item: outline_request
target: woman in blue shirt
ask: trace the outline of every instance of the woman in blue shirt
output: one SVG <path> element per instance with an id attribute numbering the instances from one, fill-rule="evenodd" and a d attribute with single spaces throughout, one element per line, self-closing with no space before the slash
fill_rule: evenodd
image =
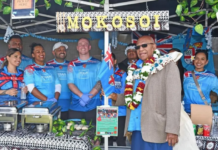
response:
<path id="1" fill-rule="evenodd" d="M 195 57 L 194 64 L 195 68 L 194 72 L 197 80 L 204 95 L 209 105 L 211 103 L 210 94 L 211 91 L 213 91 L 217 93 L 218 95 L 218 80 L 216 76 L 212 73 L 203 68 L 208 64 L 208 54 L 206 50 L 197 50 Z M 188 114 L 189 113 L 191 112 L 190 108 L 191 104 L 196 104 L 205 105 L 197 89 L 196 85 L 192 76 L 192 72 L 191 71 L 187 71 L 184 75 L 183 88 L 184 86 L 184 98 L 183 96 L 185 110 Z"/>
<path id="2" fill-rule="evenodd" d="M 1 102 L 9 100 L 20 100 L 21 86 L 22 86 L 23 78 L 23 71 L 16 68 L 20 65 L 21 61 L 21 53 L 18 49 L 12 48 L 8 50 L 7 51 L 6 59 L 2 67 L 2 69 L 0 69 L 0 100 Z M 24 89 L 25 94 L 27 90 L 28 89 Z"/>
<path id="3" fill-rule="evenodd" d="M 34 64 L 27 66 L 24 72 L 24 81 L 27 86 L 30 93 L 29 95 L 28 93 L 28 101 L 31 103 L 37 101 L 50 101 L 55 102 L 58 100 L 61 90 L 61 85 L 59 81 L 56 73 L 54 67 L 50 66 L 47 66 L 45 62 L 45 53 L 44 49 L 42 45 L 37 43 L 33 43 L 30 47 L 31 47 L 31 53 L 34 60 Z"/>

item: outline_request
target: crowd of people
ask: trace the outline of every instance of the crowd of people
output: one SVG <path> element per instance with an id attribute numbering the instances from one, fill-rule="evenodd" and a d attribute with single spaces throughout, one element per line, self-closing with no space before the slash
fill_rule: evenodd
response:
<path id="1" fill-rule="evenodd" d="M 179 49 L 172 49 L 169 54 L 163 57 L 156 57 L 158 52 L 154 40 L 149 36 L 143 36 L 138 39 L 137 44 L 129 44 L 125 50 L 126 59 L 118 64 L 115 54 L 112 54 L 114 69 L 115 89 L 109 97 L 109 105 L 114 106 L 118 106 L 118 129 L 117 146 L 126 146 L 126 140 L 125 136 L 131 135 L 131 148 L 134 150 L 140 149 L 153 150 L 172 150 L 173 146 L 178 142 L 180 127 L 180 121 L 181 103 L 183 100 L 186 113 L 191 113 L 190 104 L 204 104 L 195 84 L 191 70 L 185 73 L 180 60 L 181 54 Z M 61 109 L 61 118 L 65 120 L 70 119 L 85 119 L 96 124 L 96 107 L 104 104 L 101 95 L 104 95 L 98 75 L 101 65 L 101 61 L 95 58 L 90 55 L 91 45 L 89 40 L 85 38 L 79 39 L 76 48 L 79 55 L 77 59 L 69 61 L 66 60 L 68 45 L 60 42 L 53 45 L 52 53 L 55 58 L 45 63 L 46 54 L 43 46 L 39 43 L 34 43 L 30 45 L 32 58 L 30 58 L 22 54 L 22 37 L 15 35 L 8 40 L 8 49 L 5 57 L 0 58 L 0 95 L 1 101 L 16 100 L 20 99 L 21 88 L 23 83 L 27 86 L 22 89 L 27 95 L 27 100 L 33 104 L 39 101 L 46 101 L 57 102 Z M 195 68 L 194 72 L 202 91 L 205 96 L 208 103 L 211 104 L 210 95 L 211 90 L 218 93 L 218 79 L 214 74 L 206 70 L 205 66 L 208 62 L 208 55 L 206 50 L 197 50 L 193 64 Z M 113 145 L 113 138 L 109 138 L 109 145 Z M 141 95 L 135 95 L 133 94 L 141 91 Z"/>

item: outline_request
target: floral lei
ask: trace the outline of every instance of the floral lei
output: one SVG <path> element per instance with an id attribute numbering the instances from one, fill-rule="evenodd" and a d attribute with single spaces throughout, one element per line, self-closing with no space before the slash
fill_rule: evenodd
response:
<path id="1" fill-rule="evenodd" d="M 149 74 L 153 74 L 157 72 L 157 70 L 162 70 L 165 65 L 172 61 L 176 62 L 177 60 L 181 58 L 182 54 L 177 52 L 171 53 L 173 54 L 165 55 L 160 57 L 160 53 L 159 50 L 155 50 L 153 55 L 154 56 L 144 62 L 142 66 L 142 68 L 138 68 L 135 62 L 128 67 L 128 75 L 126 79 L 126 83 L 124 95 L 125 95 L 125 102 L 128 108 L 132 110 L 136 109 L 139 105 L 141 102 L 145 85 L 142 81 L 146 81 L 149 75 Z M 141 79 L 141 80 L 137 86 L 136 91 L 137 92 L 133 93 L 133 81 L 136 79 Z M 139 72 L 138 74 L 133 72 Z"/>
<path id="2" fill-rule="evenodd" d="M 147 60 L 143 64 L 142 68 L 137 68 L 137 67 L 136 63 L 131 64 L 128 68 L 128 75 L 126 79 L 126 83 L 124 95 L 125 95 L 125 100 L 126 104 L 129 109 L 133 110 L 138 107 L 138 106 L 141 102 L 145 85 L 144 83 L 140 81 L 136 89 L 136 91 L 133 95 L 133 80 L 136 79 L 140 79 L 144 81 L 146 81 L 150 73 L 152 68 L 155 61 L 155 57 L 159 59 L 160 53 L 158 50 L 155 50 L 153 57 Z M 135 71 L 140 72 L 140 73 L 134 76 L 134 73 Z"/>

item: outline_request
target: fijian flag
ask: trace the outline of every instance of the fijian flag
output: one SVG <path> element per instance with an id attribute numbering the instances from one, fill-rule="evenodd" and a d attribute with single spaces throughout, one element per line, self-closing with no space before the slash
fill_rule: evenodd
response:
<path id="1" fill-rule="evenodd" d="M 106 96 L 108 96 L 114 91 L 115 87 L 114 71 L 112 55 L 111 48 L 109 45 L 107 52 L 106 50 L 106 54 L 102 62 L 98 77 L 100 79 L 102 86 L 103 89 Z"/>

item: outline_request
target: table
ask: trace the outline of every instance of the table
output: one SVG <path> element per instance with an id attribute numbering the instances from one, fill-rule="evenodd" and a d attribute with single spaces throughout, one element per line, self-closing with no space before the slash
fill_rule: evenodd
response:
<path id="1" fill-rule="evenodd" d="M 0 150 L 4 149 L 5 150 L 91 150 L 92 146 L 88 135 L 82 137 L 76 136 L 71 136 L 68 134 L 64 135 L 60 137 L 55 137 L 55 134 L 51 133 L 40 133 L 32 132 L 36 129 L 34 125 L 28 125 L 23 131 L 20 127 L 16 132 L 10 132 L 0 131 Z"/>
<path id="2" fill-rule="evenodd" d="M 218 150 L 218 137 L 208 137 L 200 136 L 196 136 L 196 141 L 199 148 L 199 150 Z"/>

